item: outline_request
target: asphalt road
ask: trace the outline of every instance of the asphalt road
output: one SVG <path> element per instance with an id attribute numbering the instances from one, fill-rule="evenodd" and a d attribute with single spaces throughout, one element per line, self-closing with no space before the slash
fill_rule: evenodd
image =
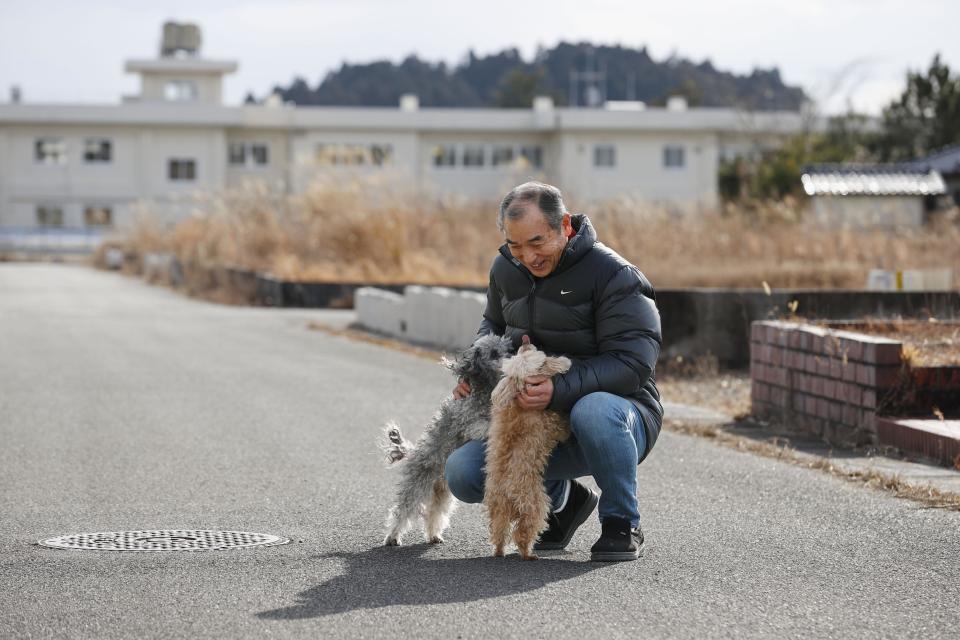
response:
<path id="1" fill-rule="evenodd" d="M 383 518 L 392 498 L 395 473 L 383 467 L 372 443 L 383 421 L 395 419 L 415 436 L 453 385 L 445 370 L 423 359 L 307 329 L 308 319 L 345 323 L 344 313 L 235 308 L 200 302 L 114 274 L 57 265 L 0 264 L 0 638 L 150 638 L 437 637 L 596 638 L 823 637 L 956 638 L 960 627 L 960 515 L 897 500 L 820 473 L 712 445 L 705 440 L 666 433 L 638 472 L 648 553 L 640 562 L 610 565 L 590 563 L 588 550 L 600 530 L 593 518 L 574 539 L 569 551 L 532 563 L 490 557 L 482 512 L 476 505 L 460 508 L 443 546 L 379 547 Z M 247 550 L 151 554 L 51 550 L 34 545 L 38 539 L 71 533 L 156 528 L 230 529 L 276 534 L 294 539 L 290 545 Z"/>

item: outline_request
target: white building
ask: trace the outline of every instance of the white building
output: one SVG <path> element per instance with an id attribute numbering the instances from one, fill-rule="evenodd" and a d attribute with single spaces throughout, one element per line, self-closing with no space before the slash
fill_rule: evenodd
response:
<path id="1" fill-rule="evenodd" d="M 128 227 L 139 208 L 170 222 L 191 213 L 192 195 L 257 180 L 288 193 L 300 193 L 319 174 L 390 173 L 419 186 L 493 199 L 518 182 L 534 177 L 555 183 L 576 200 L 626 196 L 691 210 L 717 205 L 717 174 L 719 159 L 775 146 L 804 126 L 800 114 L 793 112 L 746 113 L 732 109 L 688 108 L 681 98 L 662 108 L 648 108 L 640 103 L 609 103 L 605 109 L 555 108 L 550 98 L 538 98 L 531 110 L 419 108 L 415 96 L 404 96 L 397 108 L 294 107 L 280 104 L 227 106 L 222 103 L 223 76 L 236 70 L 237 63 L 176 54 L 126 62 L 126 70 L 141 77 L 141 92 L 114 105 L 34 104 L 16 101 L 0 105 L 0 231 L 41 229 L 94 230 Z"/>

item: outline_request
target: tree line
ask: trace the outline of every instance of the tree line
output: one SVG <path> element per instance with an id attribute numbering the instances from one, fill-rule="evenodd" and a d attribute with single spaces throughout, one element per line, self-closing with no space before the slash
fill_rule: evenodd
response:
<path id="1" fill-rule="evenodd" d="M 784 85 L 778 69 L 756 69 L 749 74 L 739 75 L 716 69 L 709 60 L 698 63 L 673 55 L 662 61 L 653 60 L 647 49 L 562 42 L 551 48 L 539 48 L 532 60 L 524 60 L 516 47 L 480 57 L 471 50 L 460 63 L 451 67 L 443 62 L 433 63 L 411 55 L 398 64 L 386 60 L 363 64 L 343 64 L 311 86 L 305 78 L 297 78 L 288 86 L 275 85 L 273 92 L 296 105 L 396 106 L 401 95 L 411 93 L 418 95 L 421 105 L 431 107 L 482 107 L 529 108 L 535 95 L 551 95 L 558 106 L 573 104 L 590 107 L 600 100 L 637 100 L 653 105 L 664 104 L 668 96 L 683 95 L 692 106 L 735 107 L 756 110 L 796 110 L 808 99 L 802 88 Z M 247 102 L 258 102 L 258 98 L 248 93 Z"/>

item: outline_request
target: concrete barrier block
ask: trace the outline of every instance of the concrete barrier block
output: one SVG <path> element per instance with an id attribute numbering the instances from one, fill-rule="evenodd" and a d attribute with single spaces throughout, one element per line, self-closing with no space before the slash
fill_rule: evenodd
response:
<path id="1" fill-rule="evenodd" d="M 105 260 L 106 266 L 110 269 L 118 270 L 123 266 L 124 256 L 123 250 L 119 248 L 108 248 L 105 253 Z"/>
<path id="2" fill-rule="evenodd" d="M 355 306 L 359 322 L 364 328 L 395 337 L 403 337 L 403 327 L 405 300 L 403 296 L 392 292 L 371 287 L 362 287 L 355 292 Z"/>
<path id="3" fill-rule="evenodd" d="M 386 300 L 384 314 L 386 326 L 398 337 L 402 338 L 406 336 L 407 330 L 405 317 L 406 301 L 404 296 L 390 292 L 386 292 L 391 295 Z"/>
<path id="4" fill-rule="evenodd" d="M 455 292 L 451 289 L 439 287 L 429 289 L 428 305 L 430 310 L 429 317 L 429 330 L 428 343 L 440 348 L 450 348 L 455 341 L 452 318 L 454 311 Z"/>
<path id="5" fill-rule="evenodd" d="M 416 309 L 413 310 L 415 319 L 415 323 L 411 328 L 413 332 L 413 338 L 418 342 L 427 345 L 435 345 L 436 324 L 434 302 L 434 294 L 430 288 L 425 288 L 413 297 L 410 302 Z"/>
<path id="6" fill-rule="evenodd" d="M 867 288 L 873 291 L 950 291 L 953 287 L 953 270 L 949 268 L 942 268 L 938 269 L 910 269 L 899 271 L 875 269 L 871 270 L 868 277 Z"/>
<path id="7" fill-rule="evenodd" d="M 375 329 L 374 322 L 375 315 L 374 311 L 375 305 L 374 296 L 375 298 L 374 289 L 369 287 L 362 287 L 356 291 L 354 300 L 358 323 L 363 327 L 369 329 Z"/>
<path id="8" fill-rule="evenodd" d="M 942 268 L 940 269 L 928 269 L 924 271 L 924 291 L 950 291 L 953 287 L 953 270 L 949 268 Z"/>
<path id="9" fill-rule="evenodd" d="M 410 286 L 405 288 L 403 296 L 396 296 L 403 300 L 402 307 L 398 307 L 396 325 L 401 327 L 405 326 L 405 331 L 401 330 L 401 335 L 414 342 L 452 351 L 459 351 L 473 343 L 485 304 L 485 296 L 472 292 L 459 292 L 448 288 L 440 287 L 429 288 L 418 286 Z M 359 313 L 365 315 L 365 311 Z"/>
<path id="10" fill-rule="evenodd" d="M 456 306 L 457 311 L 456 318 L 456 339 L 458 348 L 463 349 L 472 344 L 476 337 L 476 333 L 481 321 L 486 302 L 486 296 L 472 292 L 460 292 Z"/>
<path id="11" fill-rule="evenodd" d="M 430 310 L 429 303 L 431 297 L 426 287 L 414 285 L 404 288 L 405 305 L 404 310 L 404 321 L 406 325 L 406 337 L 412 341 L 423 344 L 431 344 Z"/>
<path id="12" fill-rule="evenodd" d="M 165 281 L 168 277 L 173 256 L 165 253 L 147 253 L 142 256 L 141 271 L 144 278 L 149 282 Z"/>

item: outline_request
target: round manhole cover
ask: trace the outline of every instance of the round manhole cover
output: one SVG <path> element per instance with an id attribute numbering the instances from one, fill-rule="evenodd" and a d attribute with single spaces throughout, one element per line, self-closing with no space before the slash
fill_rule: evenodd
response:
<path id="1" fill-rule="evenodd" d="M 165 551 L 199 551 L 281 545 L 291 541 L 288 539 L 268 534 L 233 531 L 189 530 L 146 530 L 71 534 L 38 541 L 40 545 L 51 548 L 79 550 L 156 552 Z"/>

